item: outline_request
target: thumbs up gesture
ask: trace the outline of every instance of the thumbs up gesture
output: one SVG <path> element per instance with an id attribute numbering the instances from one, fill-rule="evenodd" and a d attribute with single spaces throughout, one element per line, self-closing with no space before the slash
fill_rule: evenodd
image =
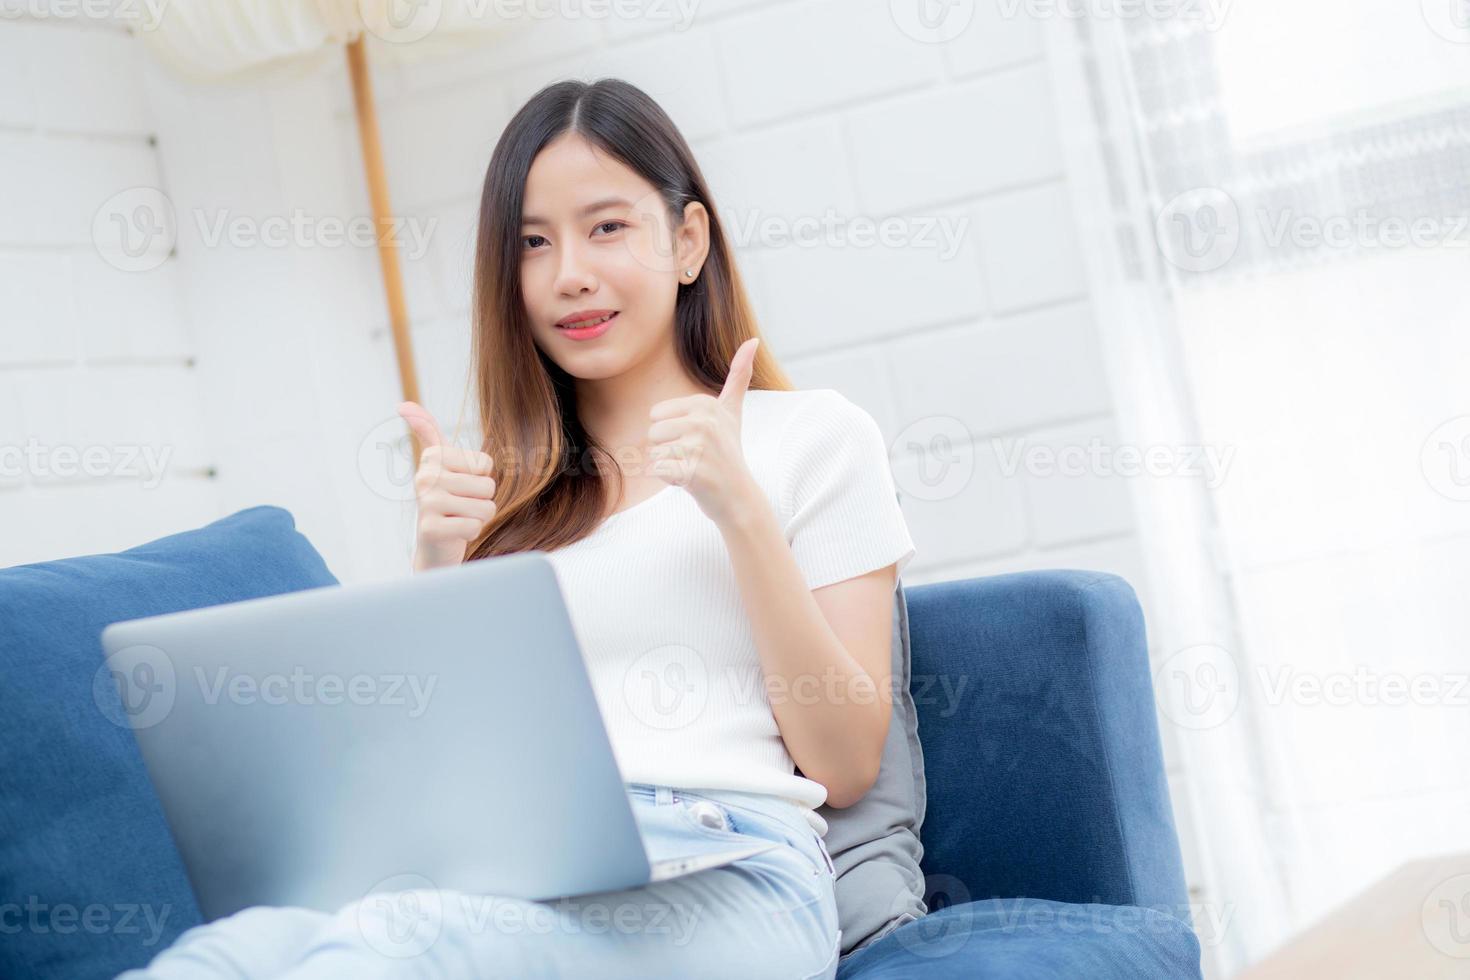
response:
<path id="1" fill-rule="evenodd" d="M 477 538 L 496 514 L 493 460 L 489 453 L 446 445 L 439 427 L 431 414 L 416 402 L 404 401 L 398 407 L 398 413 L 416 434 L 423 448 L 414 480 L 418 511 L 414 572 L 463 563 L 469 543 Z"/>
<path id="2" fill-rule="evenodd" d="M 752 377 L 759 338 L 750 338 L 735 353 L 720 395 L 699 394 L 660 401 L 651 407 L 647 437 L 649 474 L 688 490 L 707 517 L 722 525 L 761 494 L 745 463 L 741 434 L 743 402 Z"/>

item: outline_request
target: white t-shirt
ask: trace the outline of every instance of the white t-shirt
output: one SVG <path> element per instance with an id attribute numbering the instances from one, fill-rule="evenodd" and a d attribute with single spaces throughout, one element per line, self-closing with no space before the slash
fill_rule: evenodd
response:
<path id="1" fill-rule="evenodd" d="M 814 811 L 828 796 L 825 786 L 797 775 L 772 713 L 753 635 L 723 537 L 685 488 L 671 485 L 609 518 L 583 540 L 547 553 L 560 584 L 624 782 L 653 783 L 688 789 L 725 789 L 779 796 L 799 805 L 819 835 L 827 833 L 826 821 Z M 832 388 L 800 391 L 749 390 L 742 409 L 742 445 L 748 469 L 767 496 L 809 588 L 815 589 L 897 563 L 900 574 L 916 552 L 896 496 L 885 440 L 872 416 Z"/>

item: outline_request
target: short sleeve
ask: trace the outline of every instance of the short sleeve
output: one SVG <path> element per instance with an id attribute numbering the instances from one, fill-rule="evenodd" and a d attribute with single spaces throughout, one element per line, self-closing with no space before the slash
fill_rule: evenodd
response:
<path id="1" fill-rule="evenodd" d="M 780 447 L 781 511 L 786 538 L 811 590 L 838 582 L 896 563 L 900 576 L 916 551 L 898 499 L 885 441 L 873 416 L 832 388 L 812 391 L 795 412 L 784 431 Z"/>

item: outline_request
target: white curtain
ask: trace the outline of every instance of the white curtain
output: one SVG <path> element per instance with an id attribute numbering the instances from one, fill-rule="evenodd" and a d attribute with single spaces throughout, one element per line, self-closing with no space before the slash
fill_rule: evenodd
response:
<path id="1" fill-rule="evenodd" d="M 1135 481 L 1137 507 L 1157 621 L 1149 623 L 1162 726 L 1180 761 L 1174 795 L 1207 962 L 1217 975 L 1231 975 L 1407 859 L 1466 848 L 1470 782 L 1457 753 L 1470 735 L 1460 601 L 1470 583 L 1470 392 L 1463 380 L 1470 349 L 1470 98 L 1463 87 L 1470 18 L 1435 23 L 1416 5 L 1374 0 L 1352 14 L 1306 0 L 1299 5 L 1230 6 L 1224 19 L 1087 17 L 1053 20 L 1048 38 L 1074 196 L 1124 442 L 1211 448 L 1232 461 L 1214 484 L 1170 478 Z M 1421 696 L 1392 694 L 1416 683 Z"/>

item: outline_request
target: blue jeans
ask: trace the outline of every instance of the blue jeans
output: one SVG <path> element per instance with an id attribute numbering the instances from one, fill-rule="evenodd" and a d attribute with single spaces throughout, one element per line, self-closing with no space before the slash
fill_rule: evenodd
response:
<path id="1" fill-rule="evenodd" d="M 493 977 L 645 978 L 681 977 L 800 980 L 835 977 L 840 944 L 832 862 L 825 846 L 796 805 L 771 796 L 725 791 L 694 791 L 631 783 L 627 791 L 651 858 L 737 847 L 756 838 L 782 845 L 725 866 L 625 890 L 538 902 L 430 888 L 377 892 L 331 913 L 301 908 L 256 906 L 186 931 L 145 968 L 121 973 L 116 980 L 190 980 L 286 977 L 290 980 Z"/>

